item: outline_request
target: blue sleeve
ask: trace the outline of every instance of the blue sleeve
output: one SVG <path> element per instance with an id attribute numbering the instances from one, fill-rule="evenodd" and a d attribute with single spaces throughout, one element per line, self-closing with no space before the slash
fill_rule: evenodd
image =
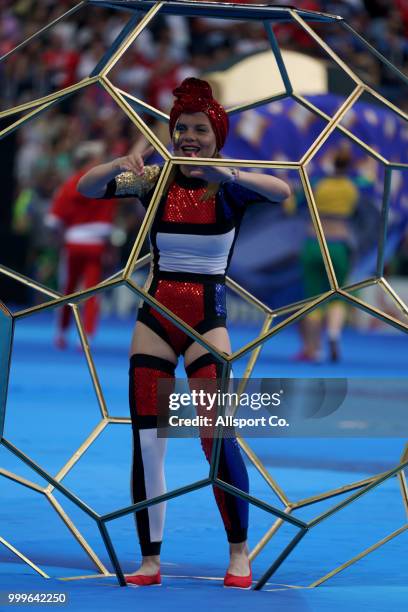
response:
<path id="1" fill-rule="evenodd" d="M 268 201 L 266 197 L 254 191 L 236 183 L 232 181 L 224 184 L 223 188 L 228 199 L 233 201 L 235 206 L 239 208 L 244 207 L 251 204 Z"/>

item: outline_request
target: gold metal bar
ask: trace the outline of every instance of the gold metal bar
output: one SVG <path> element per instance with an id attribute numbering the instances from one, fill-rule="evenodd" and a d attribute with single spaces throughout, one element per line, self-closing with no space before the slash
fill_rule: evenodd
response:
<path id="1" fill-rule="evenodd" d="M 266 584 L 269 579 L 278 569 L 307 533 L 308 531 L 307 527 L 301 527 L 294 537 L 290 541 L 289 543 L 270 566 L 263 575 L 256 583 L 252 590 L 259 591 Z"/>
<path id="2" fill-rule="evenodd" d="M 340 290 L 338 292 L 345 300 L 354 304 L 361 309 L 365 311 L 379 319 L 389 324 L 406 333 L 408 332 L 408 324 L 403 323 L 394 317 L 391 316 L 368 304 L 362 300 Z"/>
<path id="3" fill-rule="evenodd" d="M 95 294 L 108 288 L 123 284 L 123 280 L 115 280 L 105 281 L 98 285 L 85 290 L 78 291 L 73 293 L 36 306 L 30 307 L 14 313 L 14 318 L 20 318 L 31 315 L 31 314 L 39 311 L 57 307 L 69 303 L 74 303 L 82 301 Z"/>
<path id="4" fill-rule="evenodd" d="M 141 20 L 134 30 L 129 35 L 118 48 L 104 68 L 100 73 L 100 76 L 106 76 L 108 73 L 115 65 L 120 59 L 124 53 L 139 35 L 142 31 L 147 25 L 155 16 L 164 4 L 162 2 L 158 2 L 151 8 Z"/>
<path id="5" fill-rule="evenodd" d="M 173 163 L 179 165 L 183 164 L 204 166 L 225 167 L 248 167 L 272 169 L 292 169 L 299 170 L 301 166 L 300 162 L 294 162 L 255 160 L 249 160 L 229 158 L 217 158 L 216 160 L 213 158 L 200 158 L 180 157 L 174 156 L 172 159 Z"/>
<path id="6" fill-rule="evenodd" d="M 387 167 L 390 166 L 390 162 L 384 157 L 379 153 L 363 141 L 342 125 L 338 125 L 337 128 L 340 131 L 347 137 L 354 142 L 360 147 L 364 149 L 368 155 L 375 159 L 380 163 Z"/>
<path id="7" fill-rule="evenodd" d="M 113 280 L 117 280 L 119 279 L 123 280 L 124 272 L 124 268 L 120 269 L 120 270 L 106 278 L 104 281 L 105 282 Z"/>
<path id="8" fill-rule="evenodd" d="M 151 263 L 150 262 L 152 258 L 151 253 L 148 253 L 139 259 L 137 261 L 134 265 L 133 270 L 133 272 L 149 263 Z"/>
<path id="9" fill-rule="evenodd" d="M 318 515 L 306 524 L 310 530 L 348 506 L 355 502 L 368 493 L 378 487 L 384 482 L 395 476 L 406 467 L 407 463 L 400 463 L 399 465 L 381 475 L 376 477 L 360 491 L 355 492 L 351 495 Z"/>
<path id="10" fill-rule="evenodd" d="M 354 142 L 365 150 L 369 155 L 377 160 L 387 166 L 391 165 L 386 158 L 385 158 L 356 136 L 346 128 L 340 124 L 341 125 L 337 125 L 337 129 Z M 302 96 L 294 93 L 292 96 L 293 99 L 316 115 L 325 120 L 330 122 L 331 117 L 324 112 L 313 104 L 308 100 Z"/>
<path id="11" fill-rule="evenodd" d="M 72 306 L 74 316 L 81 342 L 82 347 L 84 351 L 89 371 L 101 414 L 101 417 L 105 419 L 108 417 L 108 412 L 105 400 L 99 380 L 86 335 L 84 331 L 80 317 L 78 305 Z"/>
<path id="12" fill-rule="evenodd" d="M 250 378 L 251 375 L 256 362 L 263 347 L 263 345 L 260 345 L 254 349 L 249 360 L 245 370 L 242 378 L 242 382 Z M 261 335 L 265 334 L 270 328 L 270 325 L 273 320 L 272 315 L 267 315 L 264 322 L 263 326 L 261 330 Z M 241 390 L 241 385 L 238 390 L 238 394 L 242 393 L 244 389 Z"/>
<path id="13" fill-rule="evenodd" d="M 375 285 L 379 283 L 379 278 L 377 277 L 370 277 L 372 278 L 362 281 L 360 281 L 356 283 L 342 287 L 342 290 L 346 292 L 350 292 L 357 291 L 361 289 Z"/>
<path id="14" fill-rule="evenodd" d="M 72 581 L 88 579 L 104 578 L 109 577 L 116 577 L 116 573 L 108 573 L 106 574 L 97 574 L 81 575 L 77 576 L 59 577 L 58 579 L 62 581 Z"/>
<path id="15" fill-rule="evenodd" d="M 37 115 L 38 115 L 49 108 L 54 105 L 56 101 L 65 98 L 67 95 L 72 95 L 72 92 L 78 91 L 92 83 L 98 81 L 97 77 L 93 78 L 87 78 L 69 88 L 70 92 L 69 94 L 62 90 L 49 95 L 50 101 L 40 106 L 36 106 L 33 110 L 5 128 L 0 133 L 0 139 L 2 138 L 16 129 L 21 125 L 27 122 Z"/>
<path id="16" fill-rule="evenodd" d="M 346 21 L 342 20 L 341 22 L 341 26 L 351 32 L 353 37 L 359 41 L 369 52 L 375 55 L 378 60 L 384 64 L 402 80 L 408 85 L 408 79 L 406 75 L 400 70 L 382 54 L 363 37 L 350 25 Z"/>
<path id="17" fill-rule="evenodd" d="M 259 345 L 257 348 L 252 351 L 250 358 L 246 367 L 243 375 L 238 386 L 237 395 L 240 397 L 242 393 L 244 393 L 256 362 L 263 347 L 263 345 Z M 273 320 L 273 315 L 266 315 L 266 317 L 261 330 L 261 335 L 265 333 L 270 329 L 270 325 Z M 237 409 L 238 404 L 236 403 L 234 410 L 234 415 Z"/>
<path id="18" fill-rule="evenodd" d="M 326 120 L 328 122 L 333 118 L 303 96 L 295 92 L 291 96 L 294 101 L 295 101 L 301 105 L 314 114 L 321 118 Z"/>
<path id="19" fill-rule="evenodd" d="M 0 447 L 3 441 L 6 414 L 7 394 L 10 375 L 12 353 L 15 327 L 14 318 L 11 312 L 0 301 L 0 311 L 3 319 L 1 327 L 1 344 L 0 344 L 2 353 L 1 357 L 2 365 L 2 369 L 0 373 L 0 385 L 1 389 L 0 398 Z"/>
<path id="20" fill-rule="evenodd" d="M 227 276 L 226 279 L 226 285 L 232 290 L 242 297 L 245 300 L 253 305 L 266 314 L 272 314 L 272 310 L 265 304 L 260 300 L 253 295 L 234 280 Z"/>
<path id="21" fill-rule="evenodd" d="M 293 88 L 285 63 L 281 51 L 280 47 L 276 39 L 275 34 L 273 30 L 272 22 L 264 21 L 263 23 L 269 42 L 272 51 L 284 85 L 285 87 L 285 93 L 290 96 L 293 92 Z"/>
<path id="22" fill-rule="evenodd" d="M 102 419 L 98 424 L 84 442 L 80 446 L 78 449 L 61 469 L 53 479 L 60 483 L 96 439 L 100 435 L 107 425 L 108 423 L 107 419 Z M 49 484 L 45 489 L 45 493 L 49 494 L 53 492 L 54 488 L 53 484 Z"/>
<path id="23" fill-rule="evenodd" d="M 33 107 L 36 107 L 47 102 L 53 101 L 61 97 L 72 93 L 76 91 L 99 81 L 99 77 L 86 77 L 77 83 L 70 86 L 47 95 L 29 102 L 16 106 L 11 109 L 0 112 L 0 118 L 6 117 L 26 110 Z"/>
<path id="24" fill-rule="evenodd" d="M 408 488 L 406 476 L 404 469 L 398 473 L 398 475 L 403 501 L 406 511 L 408 517 Z M 400 463 L 405 463 L 408 459 L 408 443 L 406 443 L 404 451 L 403 451 Z"/>
<path id="25" fill-rule="evenodd" d="M 0 301 L 0 312 L 4 314 L 7 317 L 11 319 L 13 318 L 13 316 L 10 310 Z"/>
<path id="26" fill-rule="evenodd" d="M 154 133 L 143 121 L 138 114 L 125 98 L 121 95 L 115 87 L 107 77 L 103 77 L 101 80 L 101 84 L 123 111 L 136 126 L 147 140 L 153 145 L 156 150 L 162 156 L 164 160 L 170 160 L 170 155 L 166 148 Z"/>
<path id="27" fill-rule="evenodd" d="M 155 108 L 143 101 L 118 87 L 116 87 L 116 91 L 123 96 L 123 98 L 130 100 L 149 114 L 153 115 L 159 120 L 166 122 L 169 122 L 169 115 Z"/>
<path id="28" fill-rule="evenodd" d="M 231 107 L 226 110 L 227 114 L 231 115 L 249 110 L 277 101 L 287 98 L 288 96 L 287 92 L 283 92 L 273 96 L 269 96 L 255 101 L 250 103 L 242 104 Z"/>
<path id="29" fill-rule="evenodd" d="M 404 315 L 408 316 L 408 307 L 389 284 L 385 278 L 381 278 L 378 283 L 385 291 L 390 297 L 394 303 L 401 311 Z"/>
<path id="30" fill-rule="evenodd" d="M 49 106 L 53 103 L 49 103 L 38 107 L 37 107 L 32 111 L 23 117 L 22 117 L 7 127 L 0 131 L 0 140 L 8 134 L 12 132 L 24 123 L 29 121 L 33 117 L 38 114 L 39 114 Z"/>
<path id="31" fill-rule="evenodd" d="M 407 480 L 404 472 L 402 470 L 398 475 L 402 498 L 407 516 L 408 516 L 408 489 Z"/>
<path id="32" fill-rule="evenodd" d="M 386 106 L 387 106 L 403 119 L 404 121 L 408 121 L 408 114 L 403 111 L 397 106 L 388 100 L 384 97 L 378 92 L 367 85 L 365 85 L 365 90 L 374 97 L 380 101 Z"/>
<path id="33" fill-rule="evenodd" d="M 229 360 L 234 361 L 240 358 L 245 354 L 264 342 L 277 333 L 284 327 L 288 326 L 292 323 L 301 318 L 317 307 L 330 300 L 332 296 L 336 294 L 333 290 L 326 293 L 313 300 L 307 305 L 297 311 L 287 319 L 281 322 L 268 332 L 260 336 L 229 356 Z"/>
<path id="34" fill-rule="evenodd" d="M 152 296 L 143 289 L 137 286 L 132 279 L 128 279 L 127 282 L 133 291 L 136 293 L 162 314 L 170 319 L 174 325 L 181 329 L 223 363 L 227 363 L 230 361 L 229 356 L 222 352 L 206 339 L 201 336 L 191 327 Z"/>
<path id="35" fill-rule="evenodd" d="M 269 542 L 271 539 L 285 522 L 282 518 L 277 518 L 271 527 L 264 535 L 250 552 L 249 555 L 249 560 L 253 561 L 259 554 Z M 287 514 L 290 514 L 293 509 L 288 507 L 283 511 Z"/>
<path id="36" fill-rule="evenodd" d="M 151 255 L 150 252 L 139 259 L 134 266 L 134 271 L 142 267 L 148 263 L 151 259 Z M 117 272 L 106 278 L 104 282 L 108 282 L 107 281 L 119 279 L 124 280 L 125 276 L 125 268 L 123 268 Z"/>
<path id="37" fill-rule="evenodd" d="M 350 95 L 340 107 L 316 140 L 313 143 L 304 155 L 301 160 L 302 165 L 309 163 L 337 127 L 341 120 L 353 106 L 365 90 L 363 87 L 357 86 Z"/>
<path id="38" fill-rule="evenodd" d="M 358 561 L 381 546 L 385 544 L 402 533 L 408 529 L 408 524 L 406 524 L 389 535 L 363 551 L 345 563 L 339 566 L 321 578 L 309 585 L 310 588 L 316 587 L 320 585 L 326 581 Z"/>
<path id="39" fill-rule="evenodd" d="M 377 258 L 376 273 L 379 277 L 383 276 L 384 268 L 385 250 L 388 226 L 389 212 L 392 183 L 392 169 L 388 167 L 385 169 L 384 186 L 381 211 L 380 223 L 380 227 Z"/>
<path id="40" fill-rule="evenodd" d="M 331 288 L 337 290 L 339 286 L 331 259 L 329 251 L 321 223 L 316 203 L 315 203 L 313 191 L 306 170 L 302 167 L 300 171 L 300 175 L 311 217 L 316 234 L 328 278 Z"/>
<path id="41" fill-rule="evenodd" d="M 80 532 L 59 503 L 52 494 L 48 493 L 47 492 L 46 497 L 55 510 L 59 515 L 67 527 L 89 558 L 100 571 L 103 575 L 109 575 L 109 570 L 105 566 Z"/>
<path id="42" fill-rule="evenodd" d="M 45 578 L 49 578 L 51 577 L 47 574 L 29 559 L 8 542 L 0 536 L 0 543 L 1 543 L 18 557 L 27 564 L 39 574 Z"/>
<path id="43" fill-rule="evenodd" d="M 273 311 L 272 314 L 273 318 L 287 314 L 295 311 L 301 308 L 306 305 L 310 304 L 313 299 L 314 298 L 307 298 L 293 303 L 286 306 L 280 307 Z"/>
<path id="44" fill-rule="evenodd" d="M 166 162 L 160 175 L 153 192 L 150 204 L 145 215 L 125 268 L 124 277 L 128 279 L 133 272 L 135 262 L 139 256 L 141 250 L 145 240 L 149 232 L 161 200 L 164 190 L 166 187 L 172 168 L 171 162 Z"/>
<path id="45" fill-rule="evenodd" d="M 363 86 L 363 82 L 350 68 L 331 48 L 308 24 L 295 10 L 290 10 L 289 12 L 292 17 L 319 45 L 323 49 L 343 70 L 352 80 L 360 86 Z"/>
<path id="46" fill-rule="evenodd" d="M 81 500 L 72 492 L 57 481 L 38 464 L 34 462 L 31 458 L 20 450 L 7 439 L 3 437 L 2 444 L 12 453 L 48 482 L 57 488 L 60 492 L 77 506 L 84 512 L 95 520 L 99 520 L 99 515 L 95 512 L 85 503 Z M 44 490 L 45 494 L 46 490 Z"/>
<path id="47" fill-rule="evenodd" d="M 42 28 L 20 43 L 15 47 L 0 57 L 0 63 L 6 59 L 9 56 L 13 54 L 18 50 L 22 48 L 28 43 L 38 37 L 56 24 L 63 19 L 68 18 L 66 17 L 71 16 L 81 8 L 85 6 L 88 2 L 88 0 L 82 0 L 82 1 L 52 21 L 53 22 L 48 23 Z"/>
<path id="48" fill-rule="evenodd" d="M 363 487 L 367 485 L 372 483 L 376 479 L 385 476 L 386 472 L 384 472 L 374 476 L 331 490 L 318 495 L 312 496 L 308 498 L 303 499 L 293 503 L 293 508 L 301 508 L 321 501 L 326 500 L 331 498 Z"/>
<path id="49" fill-rule="evenodd" d="M 131 421 L 130 417 L 114 417 L 110 416 L 109 418 L 108 416 L 108 422 L 114 424 L 129 424 L 132 422 Z"/>
<path id="50" fill-rule="evenodd" d="M 389 167 L 394 170 L 406 170 L 408 167 L 408 163 L 397 163 L 389 162 Z"/>
<path id="51" fill-rule="evenodd" d="M 244 439 L 237 437 L 238 442 L 240 446 L 250 460 L 264 479 L 272 489 L 277 496 L 284 505 L 289 507 L 292 505 L 283 491 L 272 477 L 259 458 L 254 452 Z"/>
<path id="52" fill-rule="evenodd" d="M 125 23 L 118 33 L 111 42 L 109 46 L 100 58 L 88 76 L 98 76 L 122 44 L 133 31 L 138 24 L 140 17 L 139 11 L 133 11 L 133 13 L 129 20 Z M 109 3 L 103 2 L 104 8 L 109 8 Z"/>
<path id="53" fill-rule="evenodd" d="M 0 264 L 0 273 L 1 273 L 17 281 L 51 297 L 57 298 L 61 296 L 61 293 L 52 290 L 39 283 L 34 281 L 27 277 L 22 274 L 16 272 Z"/>
<path id="54" fill-rule="evenodd" d="M 44 488 L 26 479 L 4 469 L 0 467 L 0 475 L 1 475 L 8 479 L 18 483 L 28 488 L 36 491 L 40 493 L 44 494 Z"/>

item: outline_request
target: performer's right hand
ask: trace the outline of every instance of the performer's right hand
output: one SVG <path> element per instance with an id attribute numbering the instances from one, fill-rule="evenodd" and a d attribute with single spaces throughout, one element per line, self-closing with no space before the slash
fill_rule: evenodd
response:
<path id="1" fill-rule="evenodd" d="M 118 172 L 118 174 L 129 171 L 134 173 L 135 175 L 140 176 L 144 174 L 144 161 L 142 155 L 139 153 L 130 153 L 129 155 L 116 159 L 113 163 Z"/>

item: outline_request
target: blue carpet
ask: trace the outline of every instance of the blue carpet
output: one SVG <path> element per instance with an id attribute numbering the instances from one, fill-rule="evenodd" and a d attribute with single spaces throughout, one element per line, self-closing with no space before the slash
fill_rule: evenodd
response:
<path id="1" fill-rule="evenodd" d="M 0 535 L 52 576 L 48 581 L 43 579 L 0 544 L 1 575 L 0 594 L 31 591 L 68 593 L 68 610 L 125 610 L 134 605 L 147 606 L 152 610 L 172 608 L 192 610 L 239 608 L 292 611 L 334 611 L 342 609 L 380 611 L 402 610 L 406 607 L 408 566 L 406 532 L 317 589 L 291 588 L 285 585 L 304 587 L 407 522 L 397 479 L 391 479 L 309 532 L 260 593 L 221 589 L 227 558 L 227 546 L 210 487 L 167 502 L 166 537 L 163 547 L 163 587 L 152 589 L 118 588 L 115 577 L 62 581 L 61 577 L 96 574 L 95 568 L 43 495 L 1 477 Z M 53 348 L 53 328 L 51 316 L 44 314 L 17 321 L 4 436 L 51 474 L 55 475 L 100 421 L 100 413 L 83 354 L 75 347 L 74 331 L 70 348 L 60 353 Z M 259 439 L 250 440 L 251 445 L 292 502 L 388 470 L 398 463 L 404 446 L 404 439 Z M 265 345 L 256 376 L 293 377 L 332 377 L 355 376 L 375 378 L 405 377 L 408 349 L 405 336 L 399 334 L 384 336 L 346 331 L 342 347 L 342 361 L 338 364 L 296 364 L 290 359 L 300 346 L 296 330 L 291 328 Z M 63 484 L 100 514 L 129 505 L 130 429 L 129 425 L 109 425 L 64 479 Z M 131 322 L 104 321 L 93 347 L 94 360 L 111 415 L 127 416 L 127 356 Z M 207 477 L 208 467 L 197 439 L 170 440 L 166 468 L 169 490 Z M 139 556 L 133 520 L 130 516 L 108 523 L 109 532 L 125 572 L 135 570 Z M 94 522 L 58 492 L 55 497 L 109 569 L 109 560 Z M 254 576 L 258 579 L 295 534 L 297 529 L 285 524 L 254 562 Z M 4 447 L 0 447 L 0 467 L 44 486 L 45 482 Z M 273 516 L 253 506 L 250 511 L 250 546 L 254 545 L 273 523 Z M 253 467 L 249 466 L 251 494 L 282 508 L 279 501 Z M 308 521 L 341 499 L 337 498 L 299 510 L 295 516 Z M 231 329 L 234 349 L 256 337 L 254 328 Z M 241 359 L 234 368 L 236 377 L 244 370 L 246 359 Z"/>

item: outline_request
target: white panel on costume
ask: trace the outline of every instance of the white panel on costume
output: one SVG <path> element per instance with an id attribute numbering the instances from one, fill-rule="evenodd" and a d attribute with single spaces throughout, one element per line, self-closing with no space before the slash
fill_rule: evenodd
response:
<path id="1" fill-rule="evenodd" d="M 156 238 L 157 246 L 160 254 L 159 263 L 159 269 L 162 271 L 181 272 L 187 272 L 201 274 L 224 274 L 226 269 L 228 257 L 235 234 L 235 230 L 233 227 L 228 233 L 211 235 L 182 234 L 164 233 L 158 232 Z"/>
<path id="2" fill-rule="evenodd" d="M 139 429 L 146 495 L 146 499 L 150 499 L 156 497 L 165 493 L 167 489 L 165 479 L 164 464 L 167 442 L 167 438 L 157 438 L 157 428 Z M 148 512 L 150 531 L 150 541 L 155 542 L 161 541 L 163 537 L 163 532 L 166 506 L 166 502 L 162 502 L 148 508 Z"/>
<path id="3" fill-rule="evenodd" d="M 109 237 L 112 230 L 112 224 L 104 222 L 94 222 L 90 223 L 84 223 L 73 226 L 67 229 L 64 236 L 65 242 L 79 244 L 101 244 Z"/>

